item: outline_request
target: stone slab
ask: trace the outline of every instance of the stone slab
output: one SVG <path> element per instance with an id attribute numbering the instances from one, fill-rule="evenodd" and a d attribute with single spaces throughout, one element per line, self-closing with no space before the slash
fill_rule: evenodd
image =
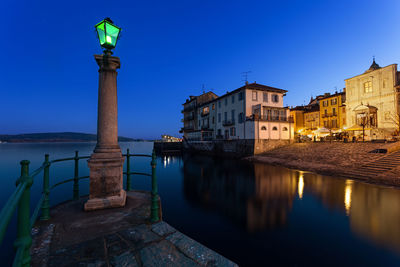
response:
<path id="1" fill-rule="evenodd" d="M 172 227 L 168 224 L 162 221 L 157 223 L 156 223 L 151 226 L 152 231 L 157 234 L 161 236 L 163 236 L 176 232 L 176 229 Z"/>

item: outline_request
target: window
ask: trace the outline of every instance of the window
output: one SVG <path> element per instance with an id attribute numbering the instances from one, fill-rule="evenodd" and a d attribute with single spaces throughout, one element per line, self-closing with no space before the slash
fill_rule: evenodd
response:
<path id="1" fill-rule="evenodd" d="M 221 108 L 221 101 L 218 101 L 218 107 Z"/>
<path id="2" fill-rule="evenodd" d="M 262 126 L 261 129 L 263 131 L 267 130 L 265 126 Z"/>
<path id="3" fill-rule="evenodd" d="M 288 131 L 288 128 L 287 127 L 283 127 L 282 131 L 283 130 L 284 131 Z"/>
<path id="4" fill-rule="evenodd" d="M 278 103 L 279 101 L 279 96 L 275 94 L 273 95 L 272 96 L 272 102 Z"/>
<path id="5" fill-rule="evenodd" d="M 336 116 L 337 114 L 336 113 L 336 109 L 334 108 L 333 107 L 332 112 L 333 114 L 331 115 Z"/>
<path id="6" fill-rule="evenodd" d="M 329 101 L 325 100 L 327 101 L 323 101 L 323 106 L 326 107 L 329 105 Z"/>
<path id="7" fill-rule="evenodd" d="M 203 114 L 205 114 L 209 113 L 209 107 L 207 106 L 203 108 Z"/>
<path id="8" fill-rule="evenodd" d="M 235 95 L 232 95 L 232 105 L 235 101 Z"/>
<path id="9" fill-rule="evenodd" d="M 224 120 L 226 123 L 227 119 L 227 112 L 224 112 Z"/>
<path id="10" fill-rule="evenodd" d="M 369 82 L 365 82 L 364 85 L 364 93 L 367 93 L 372 92 L 372 81 L 367 81 Z"/>
<path id="11" fill-rule="evenodd" d="M 324 110 L 324 115 L 327 116 L 327 109 Z"/>
<path id="12" fill-rule="evenodd" d="M 199 119 L 199 128 L 201 125 L 201 121 Z"/>
<path id="13" fill-rule="evenodd" d="M 235 136 L 236 134 L 235 127 L 231 127 L 230 130 L 230 136 Z"/>
<path id="14" fill-rule="evenodd" d="M 225 101 L 225 106 L 227 106 L 228 102 L 228 98 L 226 96 Z"/>
<path id="15" fill-rule="evenodd" d="M 277 131 L 278 130 L 276 126 L 275 125 L 272 129 L 273 131 Z"/>
<path id="16" fill-rule="evenodd" d="M 337 103 L 337 98 L 333 98 L 332 100 L 331 98 L 331 105 L 336 105 Z"/>
<path id="17" fill-rule="evenodd" d="M 232 110 L 231 113 L 232 122 L 234 122 L 235 116 L 235 110 Z"/>
<path id="18" fill-rule="evenodd" d="M 215 110 L 215 104 L 212 104 L 212 110 Z"/>
<path id="19" fill-rule="evenodd" d="M 263 102 L 268 102 L 268 93 L 264 92 L 263 95 Z"/>
<path id="20" fill-rule="evenodd" d="M 212 124 L 216 123 L 215 122 L 215 117 L 213 115 L 212 120 Z"/>
<path id="21" fill-rule="evenodd" d="M 343 114 L 344 113 L 346 112 L 345 107 L 342 108 L 342 109 Z"/>
<path id="22" fill-rule="evenodd" d="M 328 126 L 328 121 L 324 121 L 324 127 L 327 128 Z"/>
<path id="23" fill-rule="evenodd" d="M 221 122 L 221 113 L 218 113 L 218 122 Z"/>
<path id="24" fill-rule="evenodd" d="M 332 120 L 331 124 L 332 122 L 332 128 L 337 128 L 337 120 L 335 119 L 336 120 Z"/>
<path id="25" fill-rule="evenodd" d="M 257 91 L 252 91 L 252 99 L 253 101 L 257 101 Z"/>
<path id="26" fill-rule="evenodd" d="M 243 92 L 239 92 L 238 99 L 239 101 L 243 100 Z"/>
<path id="27" fill-rule="evenodd" d="M 239 113 L 238 117 L 238 121 L 239 123 L 243 123 L 243 113 Z"/>
<path id="28" fill-rule="evenodd" d="M 223 135 L 221 133 L 221 129 L 218 129 L 218 136 L 219 136 Z"/>
<path id="29" fill-rule="evenodd" d="M 285 110 L 281 110 L 280 113 L 280 119 L 282 120 L 286 120 L 286 111 Z"/>

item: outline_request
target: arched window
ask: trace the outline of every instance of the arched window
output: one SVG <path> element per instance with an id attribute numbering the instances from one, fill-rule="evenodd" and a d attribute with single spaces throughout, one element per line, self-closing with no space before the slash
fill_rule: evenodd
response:
<path id="1" fill-rule="evenodd" d="M 274 126 L 272 130 L 275 131 L 279 130 L 277 128 L 277 127 Z"/>
<path id="2" fill-rule="evenodd" d="M 287 127 L 283 127 L 283 131 L 288 131 L 288 128 Z"/>
<path id="3" fill-rule="evenodd" d="M 263 126 L 262 125 L 261 130 L 265 130 L 263 131 L 267 130 L 265 126 Z"/>

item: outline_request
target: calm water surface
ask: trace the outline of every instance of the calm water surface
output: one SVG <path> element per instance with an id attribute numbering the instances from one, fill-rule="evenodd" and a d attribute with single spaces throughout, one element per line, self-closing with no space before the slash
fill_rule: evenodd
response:
<path id="1" fill-rule="evenodd" d="M 260 164 L 253 164 L 232 160 L 215 159 L 210 157 L 185 155 L 184 157 L 158 157 L 157 173 L 164 220 L 194 239 L 238 263 L 242 266 L 282 265 L 297 266 L 324 265 L 391 266 L 400 266 L 400 191 L 396 189 L 360 183 L 356 181 L 329 177 Z M 19 163 L 20 159 L 30 159 L 32 170 L 40 166 L 46 152 L 52 159 L 72 156 L 75 150 L 79 150 L 81 155 L 89 155 L 94 147 L 94 143 L 53 143 L 49 144 L 0 144 L 0 167 L 1 187 L 0 201 L 1 207 L 15 188 L 15 179 L 20 174 Z M 73 177 L 73 162 L 51 165 L 51 184 Z M 72 197 L 72 184 L 66 184 L 51 192 L 51 201 L 53 205 Z M 135 153 L 151 153 L 153 144 L 148 142 L 120 143 L 123 150 L 129 149 Z M 10 258 L 15 229 L 12 225 L 1 248 L 3 263 Z M 148 177 L 134 175 L 133 182 L 135 189 L 150 190 L 150 181 Z M 138 159 L 133 160 L 133 170 L 150 172 L 149 159 Z M 33 187 L 32 202 L 38 201 L 42 176 L 37 176 Z M 80 164 L 81 175 L 88 175 L 87 163 L 83 159 Z M 88 181 L 81 181 L 81 194 L 88 194 Z"/>

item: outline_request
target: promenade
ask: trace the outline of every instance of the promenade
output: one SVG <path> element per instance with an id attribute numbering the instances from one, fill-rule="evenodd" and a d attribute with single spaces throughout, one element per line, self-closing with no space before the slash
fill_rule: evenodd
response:
<path id="1" fill-rule="evenodd" d="M 237 266 L 236 264 L 181 233 L 165 222 L 161 221 L 153 224 L 149 222 L 150 212 L 151 196 L 149 192 L 139 191 L 127 191 L 127 204 L 124 208 L 109 209 L 87 212 L 83 212 L 83 205 L 88 197 L 83 197 L 76 201 L 69 201 L 56 206 L 51 209 L 51 219 L 47 221 L 38 221 L 32 231 L 33 237 L 33 244 L 31 250 L 32 266 L 169 266 Z"/>
<path id="2" fill-rule="evenodd" d="M 370 183 L 400 187 L 400 159 L 397 151 L 391 151 L 394 147 L 399 146 L 395 143 L 388 144 L 380 143 L 342 143 L 336 142 L 328 143 L 310 142 L 308 143 L 296 143 L 283 147 L 275 149 L 259 155 L 249 157 L 245 158 L 250 161 L 283 166 L 294 169 L 313 172 L 325 175 L 336 176 L 355 179 Z M 388 153 L 370 153 L 378 149 L 389 149 Z"/>

